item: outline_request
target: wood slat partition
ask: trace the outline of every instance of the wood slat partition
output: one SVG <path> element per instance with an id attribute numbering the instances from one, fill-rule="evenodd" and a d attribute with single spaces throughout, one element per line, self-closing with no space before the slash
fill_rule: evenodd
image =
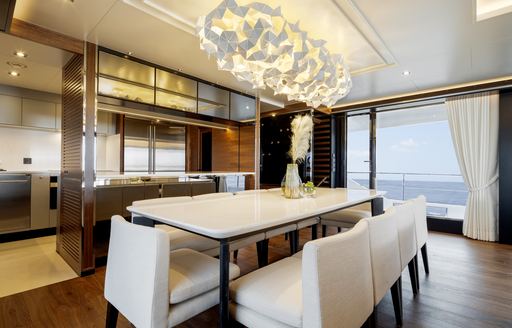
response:
<path id="1" fill-rule="evenodd" d="M 333 150 L 332 145 L 332 119 L 330 115 L 326 115 L 316 112 L 314 116 L 315 125 L 314 123 L 313 142 L 313 181 L 317 186 L 326 176 L 328 177 L 322 186 L 332 186 L 333 171 L 332 160 L 332 154 Z"/>
<path id="2" fill-rule="evenodd" d="M 81 274 L 82 244 L 82 203 L 83 199 L 82 190 L 82 147 L 83 125 L 83 103 L 84 99 L 83 86 L 83 55 L 74 55 L 63 69 L 62 112 L 62 143 L 61 180 L 61 192 L 60 213 L 57 226 L 57 251 L 77 274 Z"/>
<path id="3" fill-rule="evenodd" d="M 226 171 L 237 172 L 239 169 L 239 164 L 238 160 L 239 156 L 239 128 L 233 127 L 227 130 L 219 129 L 212 129 L 212 171 Z"/>

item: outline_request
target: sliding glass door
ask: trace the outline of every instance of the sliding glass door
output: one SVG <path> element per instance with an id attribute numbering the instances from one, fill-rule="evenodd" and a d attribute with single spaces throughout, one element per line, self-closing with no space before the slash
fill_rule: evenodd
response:
<path id="1" fill-rule="evenodd" d="M 348 116 L 347 121 L 347 186 L 350 188 L 370 188 L 371 167 L 370 144 L 370 114 L 355 114 L 357 115 Z"/>

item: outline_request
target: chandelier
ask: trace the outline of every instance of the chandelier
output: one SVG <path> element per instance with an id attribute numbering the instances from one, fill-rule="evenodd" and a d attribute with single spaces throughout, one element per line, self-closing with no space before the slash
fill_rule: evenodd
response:
<path id="1" fill-rule="evenodd" d="M 329 107 L 348 94 L 352 86 L 350 74 L 340 54 L 331 54 L 325 47 L 325 41 L 309 38 L 306 32 L 300 29 L 298 23 L 291 24 L 282 16 L 280 7 L 274 9 L 262 3 L 253 3 L 240 7 L 235 0 L 225 0 L 208 15 L 199 17 L 197 28 L 201 49 L 215 57 L 219 69 L 231 72 L 238 80 L 250 82 L 254 88 L 263 89 L 270 87 L 277 94 L 285 94 L 288 99 L 303 102 L 315 108 L 321 105 Z"/>

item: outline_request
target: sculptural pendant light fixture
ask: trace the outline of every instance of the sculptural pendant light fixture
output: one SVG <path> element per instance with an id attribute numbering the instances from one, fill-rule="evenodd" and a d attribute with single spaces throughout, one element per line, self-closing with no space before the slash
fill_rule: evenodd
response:
<path id="1" fill-rule="evenodd" d="M 315 108 L 321 105 L 329 107 L 348 94 L 352 85 L 350 74 L 340 54 L 332 54 L 325 48 L 325 41 L 308 38 L 307 32 L 300 30 L 298 23 L 293 24 L 288 22 L 281 13 L 280 6 L 274 9 L 267 5 L 258 2 L 239 7 L 235 0 L 224 0 L 208 15 L 200 17 L 197 24 L 197 31 L 200 41 L 200 48 L 216 58 L 218 68 L 232 73 L 238 80 L 250 82 L 254 88 L 261 89 L 269 87 L 277 94 L 285 94 L 289 100 L 304 102 Z"/>

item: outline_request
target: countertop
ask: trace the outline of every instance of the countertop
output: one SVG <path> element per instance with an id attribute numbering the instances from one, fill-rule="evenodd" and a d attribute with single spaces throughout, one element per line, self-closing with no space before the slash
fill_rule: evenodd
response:
<path id="1" fill-rule="evenodd" d="M 134 177 L 165 178 L 175 178 L 195 176 L 237 176 L 254 175 L 254 172 L 163 172 L 159 173 L 151 174 L 140 172 L 127 172 L 123 174 L 97 173 L 96 180 L 113 179 L 122 179 Z"/>
<path id="2" fill-rule="evenodd" d="M 60 171 L 58 170 L 9 170 L 5 171 L 0 171 L 0 174 L 6 175 L 13 174 L 41 174 L 56 175 L 60 175 Z"/>

